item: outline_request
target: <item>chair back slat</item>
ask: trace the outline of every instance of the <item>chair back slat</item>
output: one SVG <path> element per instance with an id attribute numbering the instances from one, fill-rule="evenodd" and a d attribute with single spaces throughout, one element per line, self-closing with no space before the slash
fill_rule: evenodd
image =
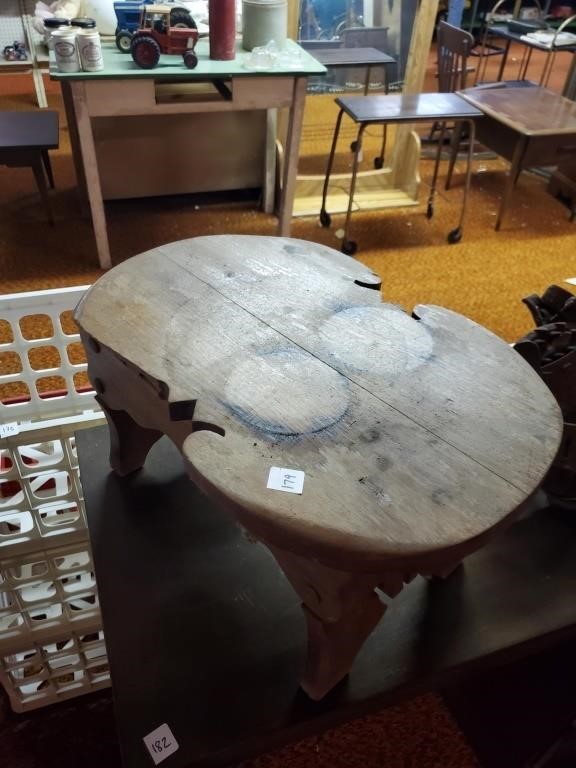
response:
<path id="1" fill-rule="evenodd" d="M 467 87 L 468 58 L 475 42 L 473 36 L 468 32 L 441 20 L 437 29 L 437 44 L 439 92 L 451 92 L 463 89 Z"/>

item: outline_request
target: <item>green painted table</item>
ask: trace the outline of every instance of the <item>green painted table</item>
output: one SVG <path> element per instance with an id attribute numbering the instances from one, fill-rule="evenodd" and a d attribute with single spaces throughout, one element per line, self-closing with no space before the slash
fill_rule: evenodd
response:
<path id="1" fill-rule="evenodd" d="M 60 82 L 65 103 L 79 186 L 86 192 L 92 218 L 100 267 L 111 267 L 111 257 L 92 122 L 92 118 L 211 113 L 229 113 L 234 111 L 267 110 L 268 120 L 264 188 L 269 209 L 273 193 L 275 170 L 276 108 L 288 108 L 289 114 L 279 209 L 278 235 L 288 236 L 290 232 L 297 168 L 298 151 L 303 117 L 307 76 L 326 74 L 326 68 L 295 43 L 289 42 L 295 57 L 291 65 L 277 65 L 268 70 L 256 71 L 245 68 L 249 53 L 242 50 L 239 42 L 236 59 L 232 61 L 210 61 L 208 51 L 208 40 L 201 40 L 195 48 L 200 62 L 194 70 L 187 69 L 179 56 L 162 56 L 158 67 L 151 70 L 140 69 L 129 56 L 120 53 L 113 44 L 103 44 L 104 71 L 95 72 L 62 73 L 51 63 L 50 76 Z M 215 151 L 223 151 L 223 147 L 215 147 Z"/>

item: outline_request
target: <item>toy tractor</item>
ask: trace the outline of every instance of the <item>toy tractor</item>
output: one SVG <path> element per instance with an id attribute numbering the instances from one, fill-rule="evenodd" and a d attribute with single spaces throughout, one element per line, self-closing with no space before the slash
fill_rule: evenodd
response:
<path id="1" fill-rule="evenodd" d="M 174 9 L 167 5 L 146 5 L 142 7 L 140 27 L 132 36 L 130 46 L 131 55 L 135 63 L 142 68 L 147 69 L 153 68 L 158 64 L 161 54 L 182 55 L 187 68 L 192 69 L 196 67 L 198 60 L 194 50 L 198 37 L 198 31 L 195 24 L 193 28 L 171 25 Z"/>
<path id="2" fill-rule="evenodd" d="M 113 4 L 117 19 L 117 25 L 115 33 L 116 47 L 123 53 L 130 53 L 132 35 L 140 28 L 143 2 L 139 0 L 118 0 Z M 170 27 L 177 27 L 196 28 L 196 25 L 188 9 L 174 4 L 170 3 L 171 12 L 170 17 Z M 153 0 L 144 0 L 147 5 L 153 4 Z"/>

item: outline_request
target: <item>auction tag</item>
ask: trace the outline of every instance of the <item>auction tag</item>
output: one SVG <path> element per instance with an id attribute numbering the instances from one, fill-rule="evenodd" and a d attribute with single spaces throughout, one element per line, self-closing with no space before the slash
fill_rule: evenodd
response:
<path id="1" fill-rule="evenodd" d="M 285 468 L 271 467 L 268 478 L 267 487 L 269 489 L 298 494 L 302 494 L 305 475 L 303 471 Z"/>
<path id="2" fill-rule="evenodd" d="M 170 728 L 167 724 L 163 724 L 143 738 L 143 740 L 153 760 L 156 766 L 180 748 Z"/>
<path id="3" fill-rule="evenodd" d="M 15 436 L 19 433 L 19 427 L 17 422 L 12 422 L 14 423 L 0 424 L 0 439 Z"/>

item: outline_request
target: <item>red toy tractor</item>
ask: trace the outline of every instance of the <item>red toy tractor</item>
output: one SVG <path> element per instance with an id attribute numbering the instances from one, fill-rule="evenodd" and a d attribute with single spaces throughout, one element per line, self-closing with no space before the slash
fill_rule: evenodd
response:
<path id="1" fill-rule="evenodd" d="M 145 5 L 142 9 L 140 28 L 133 34 L 130 45 L 131 54 L 135 63 L 142 68 L 147 69 L 153 68 L 158 64 L 161 54 L 182 55 L 186 67 L 192 69 L 196 67 L 198 60 L 194 50 L 198 37 L 198 32 L 193 18 L 189 17 L 192 27 L 183 26 L 181 22 L 176 26 L 171 26 L 171 15 L 173 8 L 167 5 Z"/>

